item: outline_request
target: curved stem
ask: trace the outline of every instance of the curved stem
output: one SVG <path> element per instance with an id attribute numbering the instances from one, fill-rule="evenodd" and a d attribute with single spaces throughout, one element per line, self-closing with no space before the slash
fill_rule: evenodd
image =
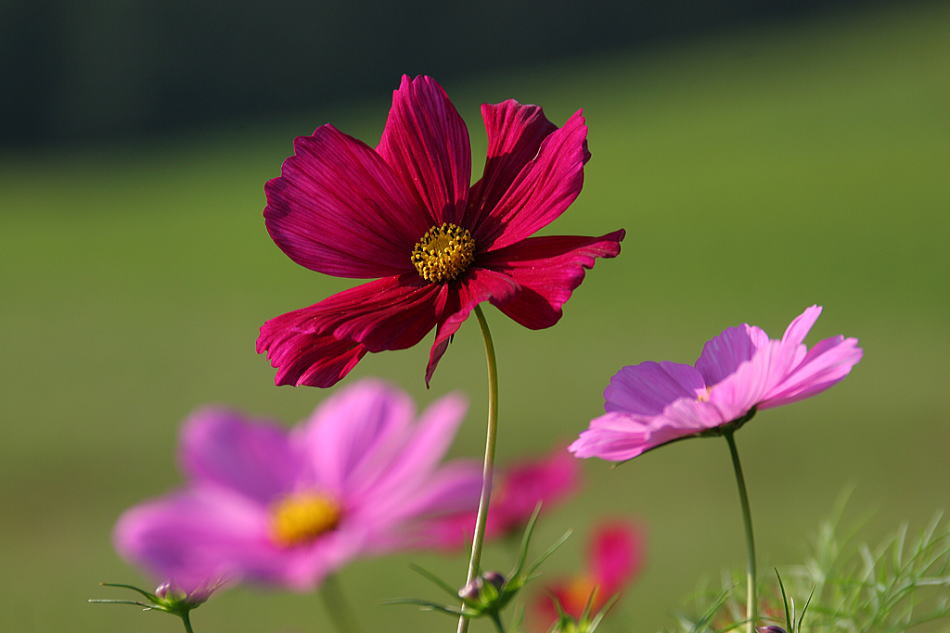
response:
<path id="1" fill-rule="evenodd" d="M 190 620 L 190 616 L 189 611 L 186 610 L 182 612 L 181 611 L 180 616 L 183 622 L 186 633 L 194 633 Z"/>
<path id="2" fill-rule="evenodd" d="M 324 579 L 319 592 L 323 600 L 326 610 L 338 633 L 356 633 L 360 630 L 358 625 L 335 575 L 331 574 Z"/>
<path id="3" fill-rule="evenodd" d="M 480 306 L 475 305 L 474 311 L 480 327 L 484 342 L 487 366 L 488 388 L 488 414 L 486 440 L 482 474 L 483 479 L 473 540 L 467 574 L 466 583 L 470 582 L 478 573 L 480 564 L 485 528 L 492 488 L 495 446 L 497 431 L 498 387 L 497 368 L 494 347 L 489 327 Z M 468 629 L 468 618 L 460 616 L 456 633 L 465 633 Z"/>
<path id="4" fill-rule="evenodd" d="M 729 446 L 737 484 L 744 524 L 746 540 L 748 565 L 747 570 L 747 633 L 754 633 L 757 616 L 757 606 L 756 557 L 751 513 L 746 486 L 738 452 L 732 432 L 726 432 L 724 436 Z"/>

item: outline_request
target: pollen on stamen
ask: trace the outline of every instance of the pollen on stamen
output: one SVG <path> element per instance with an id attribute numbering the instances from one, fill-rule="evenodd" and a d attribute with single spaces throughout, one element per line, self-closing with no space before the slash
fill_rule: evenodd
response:
<path id="1" fill-rule="evenodd" d="M 336 528 L 341 518 L 341 508 L 335 500 L 323 494 L 311 493 L 300 493 L 285 497 L 274 506 L 271 516 L 271 534 L 274 541 L 281 546 L 288 547 L 309 543 L 325 533 Z"/>
<path id="2" fill-rule="evenodd" d="M 433 283 L 444 282 L 454 280 L 466 270 L 474 260 L 475 252 L 475 242 L 468 230 L 451 223 L 444 223 L 439 227 L 432 226 L 412 248 L 411 261 L 422 278 Z"/>

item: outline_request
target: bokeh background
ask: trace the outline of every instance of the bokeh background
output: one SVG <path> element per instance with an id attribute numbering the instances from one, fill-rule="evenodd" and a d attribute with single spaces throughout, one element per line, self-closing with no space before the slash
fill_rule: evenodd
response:
<path id="1" fill-rule="evenodd" d="M 142 581 L 111 549 L 110 530 L 122 509 L 179 484 L 174 457 L 178 423 L 197 405 L 215 401 L 292 422 L 304 418 L 327 391 L 272 387 L 273 370 L 253 349 L 260 323 L 350 285 L 297 267 L 274 246 L 262 228 L 263 181 L 276 175 L 293 139 L 326 121 L 374 145 L 400 73 L 428 73 L 440 78 L 471 127 L 476 166 L 485 147 L 477 105 L 511 98 L 542 104 L 555 123 L 585 107 L 593 156 L 580 200 L 546 233 L 599 234 L 622 227 L 629 232 L 620 258 L 598 263 L 552 330 L 529 333 L 490 309 L 501 371 L 500 463 L 544 453 L 574 437 L 601 408 L 601 390 L 618 367 L 650 359 L 692 362 L 706 339 L 739 321 L 759 324 L 775 335 L 808 304 L 826 306 L 810 341 L 840 333 L 860 337 L 866 358 L 843 384 L 816 399 L 761 415 L 740 434 L 764 569 L 801 560 L 807 539 L 844 489 L 853 484 L 849 514 L 870 517 L 868 533 L 884 533 L 906 520 L 918 526 L 948 502 L 950 430 L 947 413 L 950 295 L 948 287 L 950 9 L 943 3 L 764 3 L 745 2 L 474 4 L 324 2 L 301 6 L 245 2 L 0 2 L 0 61 L 3 80 L 0 140 L 0 387 L 2 391 L 0 631 L 177 631 L 171 617 L 85 605 L 85 598 L 110 596 L 97 581 Z M 743 560 L 741 527 L 726 446 L 719 440 L 680 442 L 619 468 L 586 461 L 584 493 L 545 518 L 540 543 L 573 526 L 578 534 L 546 567 L 552 577 L 579 567 L 589 526 L 600 517 L 632 517 L 645 527 L 649 539 L 647 567 L 623 600 L 609 630 L 639 632 L 662 628 L 701 579 Z M 485 381 L 477 326 L 464 325 L 427 392 L 421 379 L 428 347 L 367 357 L 350 377 L 382 376 L 411 391 L 423 405 L 448 390 L 463 390 L 473 404 L 452 452 L 475 456 L 482 447 Z M 406 565 L 413 560 L 461 581 L 464 558 L 420 553 L 357 562 L 341 573 L 368 631 L 446 631 L 452 623 L 435 615 L 380 604 L 387 597 L 435 595 Z M 330 630 L 317 596 L 237 589 L 221 594 L 193 616 L 199 632 L 320 632 Z M 509 552 L 498 545 L 487 550 L 486 566 L 508 568 Z"/>

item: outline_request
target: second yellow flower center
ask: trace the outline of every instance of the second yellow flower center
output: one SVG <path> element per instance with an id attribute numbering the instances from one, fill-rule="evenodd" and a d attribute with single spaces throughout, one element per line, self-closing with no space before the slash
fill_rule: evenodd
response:
<path id="1" fill-rule="evenodd" d="M 287 547 L 309 543 L 323 534 L 336 528 L 341 518 L 341 508 L 336 501 L 325 495 L 313 493 L 299 493 L 285 497 L 274 506 L 271 517 L 271 536 L 277 544 Z"/>
<path id="2" fill-rule="evenodd" d="M 444 223 L 439 227 L 432 226 L 412 248 L 411 261 L 422 278 L 434 283 L 454 280 L 468 268 L 474 260 L 475 252 L 475 242 L 468 230 L 451 223 Z"/>

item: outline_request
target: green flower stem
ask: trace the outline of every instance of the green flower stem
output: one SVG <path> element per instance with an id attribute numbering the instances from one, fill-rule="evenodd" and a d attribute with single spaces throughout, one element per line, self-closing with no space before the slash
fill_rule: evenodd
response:
<path id="1" fill-rule="evenodd" d="M 499 614 L 494 612 L 491 616 L 492 622 L 493 622 L 498 633 L 506 633 L 502 622 Z"/>
<path id="2" fill-rule="evenodd" d="M 331 574 L 324 579 L 319 592 L 323 600 L 326 610 L 338 633 L 359 633 L 360 629 L 351 610 L 340 585 L 335 575 Z"/>
<path id="3" fill-rule="evenodd" d="M 190 620 L 190 615 L 187 609 L 180 614 L 186 633 L 194 633 Z"/>
<path id="4" fill-rule="evenodd" d="M 757 616 L 757 572 L 755 547 L 751 514 L 747 491 L 739 456 L 735 441 L 733 431 L 723 433 L 729 447 L 736 479 L 743 517 L 746 539 L 748 565 L 747 570 L 747 606 L 746 610 L 747 624 L 746 629 L 748 633 L 754 633 Z"/>
<path id="5" fill-rule="evenodd" d="M 483 480 L 471 552 L 466 579 L 466 584 L 476 576 L 479 571 L 485 528 L 492 488 L 495 449 L 497 430 L 498 390 L 497 368 L 494 347 L 489 327 L 480 306 L 476 305 L 474 311 L 480 327 L 484 342 L 487 365 L 488 385 L 488 413 L 486 441 L 483 465 Z M 460 616 L 456 633 L 466 633 L 468 629 L 468 618 Z"/>

